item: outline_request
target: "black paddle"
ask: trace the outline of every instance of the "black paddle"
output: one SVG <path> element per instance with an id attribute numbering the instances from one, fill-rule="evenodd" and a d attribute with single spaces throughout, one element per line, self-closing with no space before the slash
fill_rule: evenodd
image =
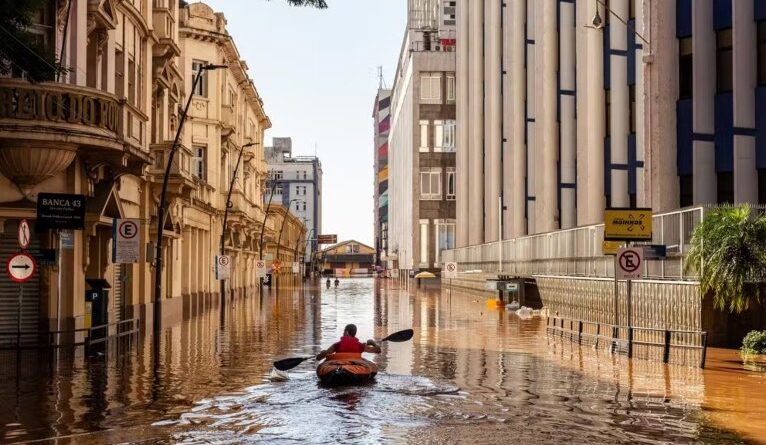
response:
<path id="1" fill-rule="evenodd" d="M 273 362 L 273 367 L 280 371 L 286 371 L 295 367 L 307 360 L 315 358 L 313 355 L 309 357 L 297 357 L 284 359 Z M 396 332 L 380 340 L 380 342 L 390 341 L 393 342 L 404 342 L 410 340 L 413 336 L 415 332 L 411 329 L 408 329 Z"/>

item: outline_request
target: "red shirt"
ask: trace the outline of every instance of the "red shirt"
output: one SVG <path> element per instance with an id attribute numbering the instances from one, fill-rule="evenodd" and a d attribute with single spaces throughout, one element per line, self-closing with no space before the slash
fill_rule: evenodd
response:
<path id="1" fill-rule="evenodd" d="M 342 336 L 339 342 L 338 342 L 333 345 L 334 351 L 337 353 L 360 353 L 364 352 L 365 348 L 365 344 L 361 343 L 356 337 L 350 336 Z"/>

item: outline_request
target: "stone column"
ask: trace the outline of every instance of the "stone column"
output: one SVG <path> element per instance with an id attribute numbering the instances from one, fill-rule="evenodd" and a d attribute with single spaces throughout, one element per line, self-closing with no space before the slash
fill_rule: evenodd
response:
<path id="1" fill-rule="evenodd" d="M 603 222 L 604 196 L 604 140 L 605 132 L 604 109 L 603 48 L 603 31 L 584 26 L 591 23 L 596 8 L 592 2 L 580 0 L 576 3 L 577 33 L 577 60 L 583 71 L 587 71 L 588 75 L 577 75 L 577 82 L 577 225 L 585 225 Z M 604 17 L 605 9 L 598 5 L 601 17 Z"/>
<path id="2" fill-rule="evenodd" d="M 484 118 L 483 101 L 484 90 L 483 55 L 483 21 L 484 17 L 483 0 L 470 0 L 469 30 L 470 34 L 469 47 L 469 118 L 471 123 L 469 127 L 469 164 L 470 168 L 469 183 L 469 244 L 481 244 L 484 239 L 484 210 L 483 201 L 484 197 L 483 170 L 483 137 L 484 131 L 483 122 Z"/>
<path id="3" fill-rule="evenodd" d="M 456 247 L 462 247 L 469 244 L 469 176 L 470 172 L 469 163 L 469 133 L 468 129 L 470 124 L 468 109 L 469 103 L 469 37 L 469 0 L 458 0 L 457 7 L 457 35 L 456 92 L 457 96 L 456 107 L 456 136 L 457 140 L 456 155 Z"/>
<path id="4" fill-rule="evenodd" d="M 713 25 L 713 0 L 693 0 L 692 5 L 692 37 L 693 59 L 693 130 L 695 137 L 693 144 L 693 204 L 708 204 L 717 202 L 717 181 L 715 161 L 715 144 L 713 140 L 715 129 L 714 103 L 716 88 L 716 36 Z"/>
<path id="5" fill-rule="evenodd" d="M 737 0 L 732 2 L 733 16 L 733 109 L 734 128 L 746 129 L 748 134 L 735 134 L 733 151 L 734 169 L 734 197 L 735 203 L 758 203 L 758 173 L 756 167 L 755 138 L 755 93 L 757 72 L 756 65 L 757 56 L 755 44 L 757 37 L 756 23 L 753 19 L 753 0 Z"/>
<path id="6" fill-rule="evenodd" d="M 485 103 L 484 144 L 485 148 L 484 165 L 484 232 L 484 242 L 497 241 L 499 234 L 499 205 L 498 200 L 502 191 L 501 185 L 502 165 L 501 157 L 502 141 L 502 87 L 501 82 L 502 66 L 502 9 L 501 0 L 485 0 L 485 24 L 484 28 L 485 40 L 485 89 L 484 93 Z"/>
<path id="7" fill-rule="evenodd" d="M 564 229 L 574 227 L 576 223 L 576 153 L 577 147 L 576 114 L 576 71 L 575 52 L 576 32 L 575 9 L 575 3 L 559 2 L 559 76 L 560 90 L 559 94 L 560 112 L 560 196 L 561 202 L 560 227 Z"/>
<path id="8" fill-rule="evenodd" d="M 627 70 L 627 27 L 607 11 L 609 15 L 609 35 L 610 51 L 609 60 L 611 105 L 610 110 L 610 150 L 612 167 L 610 172 L 611 178 L 611 206 L 618 208 L 626 208 L 630 206 L 630 201 L 628 185 L 628 145 L 630 109 Z M 625 20 L 629 15 L 629 9 L 628 0 L 610 0 L 609 6 L 613 13 Z"/>

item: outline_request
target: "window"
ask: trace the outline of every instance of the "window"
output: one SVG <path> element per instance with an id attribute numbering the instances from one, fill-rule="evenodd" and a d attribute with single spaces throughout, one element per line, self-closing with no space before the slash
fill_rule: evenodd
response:
<path id="1" fill-rule="evenodd" d="M 734 204 L 734 198 L 733 172 L 719 172 L 717 175 L 717 198 L 718 204 Z"/>
<path id="2" fill-rule="evenodd" d="M 420 178 L 421 180 L 421 199 L 426 200 L 441 200 L 441 169 L 437 167 L 438 168 L 426 168 L 421 170 Z"/>
<path id="3" fill-rule="evenodd" d="M 207 181 L 207 160 L 206 151 L 207 151 L 205 146 L 194 146 L 193 150 L 194 154 L 193 163 L 193 175 L 199 179 L 203 181 Z"/>
<path id="4" fill-rule="evenodd" d="M 429 129 L 429 121 L 425 120 L 420 120 L 420 145 L 419 152 L 430 152 L 429 137 L 428 131 Z"/>
<path id="5" fill-rule="evenodd" d="M 428 265 L 428 261 L 429 243 L 429 220 L 425 219 L 419 221 L 420 229 L 420 263 Z"/>
<path id="6" fill-rule="evenodd" d="M 455 220 L 436 220 L 435 224 L 436 226 L 436 240 L 437 246 L 435 254 L 435 262 L 439 265 L 441 258 L 441 251 L 455 248 Z"/>
<path id="7" fill-rule="evenodd" d="M 762 20 L 757 23 L 758 35 L 757 53 L 758 75 L 758 84 L 761 86 L 766 86 L 766 20 Z"/>
<path id="8" fill-rule="evenodd" d="M 680 204 L 681 208 L 686 207 L 693 205 L 693 175 L 679 175 L 680 189 Z"/>
<path id="9" fill-rule="evenodd" d="M 454 102 L 456 99 L 456 79 L 454 74 L 451 73 L 446 76 L 447 82 L 446 86 L 447 102 Z"/>
<path id="10" fill-rule="evenodd" d="M 423 73 L 421 76 L 421 82 L 420 86 L 421 90 L 421 100 L 428 102 L 441 102 L 441 73 Z"/>
<path id="11" fill-rule="evenodd" d="M 283 171 L 279 170 L 273 170 L 271 173 L 272 179 L 275 180 L 282 180 L 283 178 Z"/>
<path id="12" fill-rule="evenodd" d="M 611 133 L 611 95 L 610 90 L 605 90 L 605 134 L 608 138 Z"/>
<path id="13" fill-rule="evenodd" d="M 732 55 L 733 51 L 732 40 L 732 28 L 717 30 L 717 54 L 716 63 L 717 93 L 727 93 L 733 91 L 733 68 Z"/>
<path id="14" fill-rule="evenodd" d="M 300 200 L 295 202 L 296 207 L 296 211 L 305 211 L 306 209 L 306 201 L 302 200 Z"/>
<path id="15" fill-rule="evenodd" d="M 447 168 L 446 189 L 446 196 L 447 200 L 455 200 L 456 196 L 455 187 L 455 168 Z"/>
<path id="16" fill-rule="evenodd" d="M 297 186 L 296 189 L 296 195 L 299 196 L 306 196 L 307 188 L 306 186 Z"/>
<path id="17" fill-rule="evenodd" d="M 274 188 L 274 195 L 276 196 L 280 196 L 283 194 L 283 190 L 281 186 L 278 186 Z"/>
<path id="18" fill-rule="evenodd" d="M 201 61 L 196 61 L 196 60 L 192 62 L 192 83 L 194 80 L 198 72 L 203 71 L 199 81 L 194 89 L 193 94 L 198 96 L 207 97 L 207 71 L 203 70 L 203 67 L 208 63 Z"/>
<path id="19" fill-rule="evenodd" d="M 305 180 L 307 179 L 307 173 L 305 170 L 301 170 L 296 172 L 296 178 L 300 180 L 300 179 Z"/>
<path id="20" fill-rule="evenodd" d="M 434 123 L 434 151 L 439 152 L 455 152 L 455 139 L 456 125 L 454 120 L 436 120 Z"/>
<path id="21" fill-rule="evenodd" d="M 692 98 L 693 92 L 693 64 L 692 41 L 692 37 L 687 37 L 679 40 L 679 99 L 688 99 Z"/>

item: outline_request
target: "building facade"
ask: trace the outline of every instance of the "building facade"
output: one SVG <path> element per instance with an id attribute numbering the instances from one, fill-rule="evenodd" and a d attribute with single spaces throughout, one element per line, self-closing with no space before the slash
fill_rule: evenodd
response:
<path id="1" fill-rule="evenodd" d="M 388 213 L 389 205 L 388 182 L 388 152 L 389 148 L 388 139 L 391 122 L 390 108 L 391 102 L 391 90 L 385 89 L 381 86 L 378 90 L 373 107 L 374 161 L 374 233 L 376 256 L 375 266 L 386 267 L 386 253 L 388 245 Z"/>
<path id="2" fill-rule="evenodd" d="M 457 245 L 465 246 L 602 222 L 605 207 L 648 207 L 658 212 L 696 204 L 763 202 L 765 194 L 766 126 L 762 71 L 766 71 L 766 3 L 761 0 L 673 0 L 669 1 L 629 0 L 590 1 L 464 0 L 458 1 L 457 60 L 457 99 L 458 145 L 467 149 L 458 152 Z"/>
<path id="3" fill-rule="evenodd" d="M 456 101 L 455 74 L 455 1 L 413 0 L 409 2 L 409 20 L 402 47 L 391 97 L 391 121 L 388 150 L 389 189 L 388 234 L 387 256 L 390 268 L 405 270 L 440 269 L 442 250 L 454 247 L 456 182 L 455 157 L 460 148 L 456 140 L 455 105 Z"/>
<path id="4" fill-rule="evenodd" d="M 376 253 L 375 249 L 371 247 L 354 240 L 339 242 L 318 252 L 320 265 L 319 268 L 322 274 L 328 276 L 344 277 L 359 276 L 366 276 L 372 273 L 375 265 L 375 260 Z"/>
<path id="5" fill-rule="evenodd" d="M 23 217 L 34 227 L 30 253 L 53 249 L 57 261 L 41 263 L 30 281 L 25 283 L 22 309 L 17 311 L 19 290 L 3 273 L 0 279 L 0 332 L 15 331 L 20 319 L 25 341 L 38 341 L 35 333 L 62 330 L 61 342 L 80 341 L 86 333 L 72 331 L 88 327 L 93 321 L 92 304 L 85 298 L 90 283 L 107 283 L 109 293 L 105 323 L 136 317 L 150 323 L 154 290 L 153 243 L 161 229 L 164 249 L 162 321 L 172 322 L 187 304 L 213 304 L 220 296 L 212 265 L 220 245 L 226 197 L 238 154 L 249 144 L 235 182 L 224 243 L 225 253 L 233 256 L 232 295 L 243 294 L 257 283 L 253 264 L 264 219 L 262 194 L 267 173 L 263 150 L 263 134 L 270 126 L 263 103 L 232 40 L 227 37 L 225 17 L 202 3 L 181 6 L 172 0 L 72 0 L 68 2 L 50 2 L 33 27 L 46 35 L 41 40 L 53 48 L 66 71 L 45 81 L 29 82 L 18 68 L 0 80 L 0 235 L 0 256 L 5 260 L 19 249 L 14 235 Z M 35 203 L 42 192 L 85 195 L 84 230 L 52 230 L 39 228 Z M 113 219 L 133 218 L 139 221 L 140 259 L 135 264 L 112 263 Z M 180 108 L 192 94 L 192 103 L 169 178 L 167 219 L 159 228 L 157 210 L 165 166 L 181 119 Z M 202 82 L 192 89 L 194 74 L 205 64 L 221 65 L 219 69 L 203 71 Z M 277 240 L 278 226 L 267 221 L 266 240 Z"/>
<path id="6" fill-rule="evenodd" d="M 265 191 L 264 202 L 282 205 L 289 209 L 291 213 L 304 222 L 307 228 L 307 238 L 303 263 L 310 264 L 314 254 L 317 250 L 316 238 L 322 229 L 322 164 L 317 156 L 293 156 L 291 138 L 274 137 L 272 147 L 266 147 L 266 160 L 268 167 L 268 187 Z"/>

